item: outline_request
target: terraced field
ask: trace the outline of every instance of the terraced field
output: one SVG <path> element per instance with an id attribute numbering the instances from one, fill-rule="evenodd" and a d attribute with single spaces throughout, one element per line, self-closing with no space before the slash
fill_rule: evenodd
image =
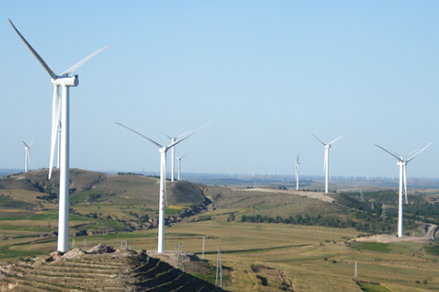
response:
<path id="1" fill-rule="evenodd" d="M 25 291 L 31 292 L 52 291 L 66 292 L 71 291 L 177 291 L 181 292 L 188 291 L 211 291 L 215 289 L 213 285 L 181 271 L 158 259 L 143 254 L 139 255 L 132 251 L 116 250 L 108 246 L 100 245 L 85 253 L 77 248 L 63 255 L 56 252 L 48 256 L 41 256 L 37 258 L 30 258 L 19 261 L 3 270 L 0 277 L 0 290 Z"/>

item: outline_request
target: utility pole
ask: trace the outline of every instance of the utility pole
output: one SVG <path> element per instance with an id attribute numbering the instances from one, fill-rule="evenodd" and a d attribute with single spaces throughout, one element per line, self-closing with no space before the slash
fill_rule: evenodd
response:
<path id="1" fill-rule="evenodd" d="M 180 266 L 182 266 L 183 270 L 184 273 L 185 270 L 183 256 L 183 252 L 182 243 L 179 243 L 179 245 L 177 255 L 177 267 Z"/>

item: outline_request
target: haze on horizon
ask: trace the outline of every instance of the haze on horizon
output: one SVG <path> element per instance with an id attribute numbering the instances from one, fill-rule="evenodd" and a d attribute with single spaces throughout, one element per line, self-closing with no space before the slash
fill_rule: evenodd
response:
<path id="1" fill-rule="evenodd" d="M 1 1 L 0 6 L 0 34 L 2 38 L 0 81 L 0 168 L 22 169 L 24 165 L 23 141 L 32 142 L 30 169 L 48 167 L 53 86 L 47 74 L 8 24 L 8 17 L 56 73 L 61 72 L 106 44 L 113 44 L 74 73 L 79 75 L 79 86 L 70 90 L 71 108 L 70 167 L 90 170 L 158 172 L 160 157 L 156 148 L 147 141 L 113 124 L 119 121 L 163 145 L 171 143 L 158 129 L 172 137 L 196 129 L 210 121 L 210 125 L 177 146 L 176 156 L 191 153 L 182 160 L 182 171 L 191 173 L 258 174 L 272 172 L 293 175 L 295 158 L 300 153 L 300 175 L 322 175 L 324 148 L 310 133 L 327 143 L 344 134 L 330 149 L 330 176 L 354 175 L 399 176 L 395 159 L 373 145 L 377 144 L 401 154 L 421 149 L 431 141 L 431 146 L 407 165 L 407 177 L 439 178 L 436 168 L 439 163 L 438 148 L 439 68 L 438 3 L 434 1 L 414 2 L 385 1 L 351 2 L 347 1 L 267 2 L 262 1 L 182 2 L 166 2 L 140 1 L 131 3 L 95 1 L 74 5 L 70 3 L 21 1 Z"/>

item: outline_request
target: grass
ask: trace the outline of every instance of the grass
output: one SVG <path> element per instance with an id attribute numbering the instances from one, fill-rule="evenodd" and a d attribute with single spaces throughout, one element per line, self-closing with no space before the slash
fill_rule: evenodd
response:
<path id="1" fill-rule="evenodd" d="M 439 246 L 435 245 L 431 245 L 433 246 L 426 245 L 425 247 L 424 245 L 424 248 L 427 252 L 428 254 L 436 256 L 439 256 Z"/>
<path id="2" fill-rule="evenodd" d="M 359 250 L 365 250 L 384 253 L 388 253 L 392 250 L 391 249 L 389 244 L 373 242 L 360 242 L 362 243 L 357 243 L 353 245 L 352 244 L 352 248 Z"/>
<path id="3" fill-rule="evenodd" d="M 384 287 L 377 284 L 372 284 L 362 283 L 360 282 L 356 284 L 358 284 L 362 290 L 362 291 L 375 292 L 391 292 L 391 291 Z"/>
<path id="4" fill-rule="evenodd" d="M 74 194 L 70 196 L 69 197 L 69 201 L 72 206 L 72 204 L 85 203 L 83 202 L 88 201 L 90 202 L 94 201 L 98 198 L 104 194 L 104 192 L 102 191 L 96 191 L 92 190 L 94 191 L 86 191 Z"/>
<path id="5" fill-rule="evenodd" d="M 4 196 L 5 195 L 0 195 L 0 208 L 4 208 L 7 209 L 11 208 L 16 209 L 25 209 L 23 210 L 30 209 L 31 209 L 36 206 L 35 205 L 25 202 L 12 199 L 12 198 Z"/>
<path id="6" fill-rule="evenodd" d="M 38 255 L 45 254 L 43 251 L 33 250 L 20 250 L 10 249 L 11 246 L 1 246 L 0 249 L 0 261 L 4 260 L 5 259 L 15 258 L 22 257 L 34 256 Z"/>
<path id="7" fill-rule="evenodd" d="M 178 214 L 182 212 L 181 211 L 185 208 L 182 206 L 171 205 L 169 206 L 165 209 L 165 215 L 168 215 L 173 216 Z"/>

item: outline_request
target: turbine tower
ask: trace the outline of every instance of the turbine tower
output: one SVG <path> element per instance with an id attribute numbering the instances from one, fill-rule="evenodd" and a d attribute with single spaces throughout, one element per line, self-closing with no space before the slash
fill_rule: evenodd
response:
<path id="1" fill-rule="evenodd" d="M 163 146 L 154 141 L 149 138 L 126 126 L 117 122 L 115 123 L 137 134 L 146 139 L 158 147 L 161 155 L 160 170 L 160 180 L 159 203 L 159 217 L 158 240 L 158 253 L 164 253 L 164 226 L 165 214 L 166 204 L 165 206 L 166 198 L 166 155 L 167 151 L 177 144 L 191 136 L 206 126 L 206 125 L 184 137 L 174 142 L 167 146 Z"/>
<path id="2" fill-rule="evenodd" d="M 313 134 L 312 134 L 318 141 L 322 143 L 325 148 L 324 163 L 323 170 L 325 173 L 325 193 L 328 193 L 329 175 L 329 149 L 333 143 L 345 136 L 342 136 L 336 139 L 331 142 L 326 144 Z"/>
<path id="3" fill-rule="evenodd" d="M 414 151 L 404 155 L 400 155 L 395 152 L 386 149 L 376 144 L 374 145 L 378 147 L 391 155 L 397 159 L 397 164 L 400 168 L 399 190 L 398 209 L 398 237 L 403 237 L 403 205 L 404 193 L 406 200 L 406 204 L 408 204 L 407 195 L 406 171 L 406 164 L 413 159 L 428 147 L 432 144 L 430 143 L 414 155 L 410 159 L 404 160 L 405 157 Z"/>
<path id="4" fill-rule="evenodd" d="M 60 168 L 61 152 L 61 128 L 62 130 L 61 122 L 59 122 L 59 125 L 57 131 L 57 139 L 58 147 L 58 151 L 57 155 L 58 154 L 57 166 L 58 170 Z"/>
<path id="5" fill-rule="evenodd" d="M 25 172 L 28 172 L 28 164 L 30 164 L 30 148 L 33 142 L 33 141 L 28 145 L 23 141 L 22 141 L 25 146 Z"/>
<path id="6" fill-rule="evenodd" d="M 296 190 L 299 190 L 299 169 L 300 165 L 299 160 L 299 154 L 298 154 L 295 165 L 296 169 Z"/>
<path id="7" fill-rule="evenodd" d="M 180 157 L 176 157 L 178 160 L 178 175 L 177 180 L 180 181 L 181 179 L 181 159 L 188 155 L 189 153 L 186 154 Z"/>
<path id="8" fill-rule="evenodd" d="M 171 152 L 171 182 L 174 182 L 175 166 L 174 167 L 175 155 L 175 150 L 174 152 L 175 147 L 172 147 Z M 161 131 L 160 131 L 161 133 L 170 139 L 171 139 L 171 144 L 175 142 L 178 138 L 183 136 L 189 133 L 191 131 L 188 131 L 178 136 L 173 138 L 167 135 Z"/>
<path id="9" fill-rule="evenodd" d="M 58 126 L 61 116 L 62 129 L 61 130 L 61 149 L 59 207 L 58 240 L 57 250 L 63 252 L 68 251 L 68 234 L 69 186 L 69 92 L 69 88 L 77 86 L 79 82 L 78 75 L 68 76 L 71 73 L 97 54 L 108 47 L 107 46 L 97 51 L 76 64 L 59 75 L 56 75 L 16 28 L 9 18 L 9 21 L 15 31 L 50 76 L 54 89 L 52 112 L 51 150 L 48 179 L 50 179 L 52 172 Z M 60 85 L 62 89 L 62 97 L 59 96 L 59 89 Z"/>

